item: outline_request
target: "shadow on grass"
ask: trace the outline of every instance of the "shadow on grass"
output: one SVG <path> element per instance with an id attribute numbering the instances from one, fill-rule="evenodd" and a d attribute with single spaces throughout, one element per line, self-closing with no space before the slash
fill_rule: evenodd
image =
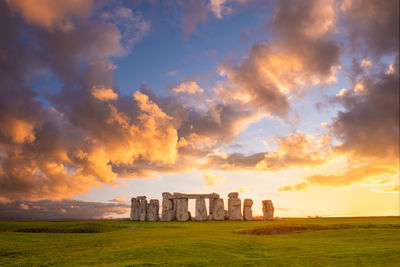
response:
<path id="1" fill-rule="evenodd" d="M 76 225 L 64 227 L 50 227 L 28 228 L 21 228 L 14 230 L 14 232 L 33 233 L 97 233 L 108 232 L 120 229 L 122 227 L 108 226 L 97 224 L 82 224 L 80 225 Z"/>

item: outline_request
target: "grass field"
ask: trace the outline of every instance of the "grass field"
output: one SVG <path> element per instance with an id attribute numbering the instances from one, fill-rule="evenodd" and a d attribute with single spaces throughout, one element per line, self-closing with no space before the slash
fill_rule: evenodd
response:
<path id="1" fill-rule="evenodd" d="M 226 221 L 218 222 L 146 222 L 112 221 L 58 222 L 12 222 L 0 221 L 0 266 L 46 266 L 50 265 L 63 266 L 133 266 L 142 265 L 239 266 L 243 265 L 254 266 L 310 266 L 335 266 L 339 265 L 358 266 L 400 266 L 400 217 L 395 217 L 380 218 L 342 218 L 320 219 L 285 219 L 281 221 L 263 221 L 241 222 Z"/>

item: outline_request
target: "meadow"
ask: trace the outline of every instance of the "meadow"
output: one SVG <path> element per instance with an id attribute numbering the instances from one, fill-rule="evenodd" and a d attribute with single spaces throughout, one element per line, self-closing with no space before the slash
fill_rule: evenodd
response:
<path id="1" fill-rule="evenodd" d="M 197 266 L 209 265 L 214 266 L 357 266 L 400 266 L 400 217 L 373 217 L 371 218 L 348 218 L 284 219 L 280 221 L 253 221 L 247 222 L 235 221 L 175 222 L 133 222 L 126 220 L 39 222 L 16 222 L 0 221 L 0 266 L 148 266 L 155 265 L 180 266 L 184 265 Z"/>

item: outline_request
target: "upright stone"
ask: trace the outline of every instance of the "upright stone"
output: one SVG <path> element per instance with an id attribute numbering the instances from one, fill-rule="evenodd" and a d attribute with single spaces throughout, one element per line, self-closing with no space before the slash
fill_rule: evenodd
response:
<path id="1" fill-rule="evenodd" d="M 139 203 L 137 199 L 135 198 L 131 198 L 131 206 L 130 219 L 134 221 L 139 221 Z"/>
<path id="2" fill-rule="evenodd" d="M 187 198 L 184 198 L 180 199 L 175 199 L 176 207 L 176 219 L 179 221 L 185 221 L 189 220 L 188 207 L 188 200 Z"/>
<path id="3" fill-rule="evenodd" d="M 223 199 L 219 198 L 220 199 L 214 199 L 214 207 L 212 215 L 212 219 L 215 220 L 224 220 L 224 203 Z"/>
<path id="4" fill-rule="evenodd" d="M 237 192 L 232 192 L 228 194 L 228 197 L 231 198 L 238 198 L 239 193 Z"/>
<path id="5" fill-rule="evenodd" d="M 157 199 L 151 199 L 148 205 L 147 210 L 147 220 L 150 221 L 159 221 L 159 200 Z"/>
<path id="6" fill-rule="evenodd" d="M 214 198 L 209 198 L 209 220 L 213 220 L 213 215 L 216 203 L 218 199 Z"/>
<path id="7" fill-rule="evenodd" d="M 230 220 L 242 220 L 241 207 L 241 201 L 238 197 L 238 193 L 237 192 L 233 192 L 227 195 L 229 196 L 228 203 L 228 215 Z"/>
<path id="8" fill-rule="evenodd" d="M 162 212 L 161 221 L 171 221 L 175 220 L 175 215 L 173 203 L 174 202 L 173 199 L 163 198 L 162 207 Z"/>
<path id="9" fill-rule="evenodd" d="M 139 201 L 139 217 L 140 221 L 145 221 L 147 217 L 147 200 L 145 198 L 147 197 L 141 197 Z M 138 196 L 137 199 L 139 198 Z"/>
<path id="10" fill-rule="evenodd" d="M 203 221 L 207 220 L 207 212 L 206 203 L 204 198 L 198 198 L 197 200 L 196 198 L 195 220 L 198 221 Z"/>
<path id="11" fill-rule="evenodd" d="M 243 219 L 249 221 L 249 220 L 253 220 L 252 211 L 253 200 L 249 199 L 245 199 L 243 203 Z"/>
<path id="12" fill-rule="evenodd" d="M 268 220 L 273 219 L 274 215 L 274 208 L 273 204 L 271 200 L 264 200 L 262 201 L 263 211 L 263 218 L 264 220 Z"/>

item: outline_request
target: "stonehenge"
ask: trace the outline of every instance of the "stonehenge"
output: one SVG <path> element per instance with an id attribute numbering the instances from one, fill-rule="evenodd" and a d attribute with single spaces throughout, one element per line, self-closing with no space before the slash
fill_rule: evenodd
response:
<path id="1" fill-rule="evenodd" d="M 191 220 L 198 221 L 214 220 L 218 221 L 227 220 L 243 220 L 248 221 L 253 220 L 252 208 L 253 204 L 253 199 L 245 199 L 243 202 L 243 213 L 241 200 L 238 192 L 232 192 L 228 194 L 228 207 L 225 211 L 224 201 L 217 193 L 205 194 L 186 194 L 174 192 L 175 193 L 163 192 L 162 197 L 161 217 L 159 213 L 160 204 L 158 199 L 151 199 L 148 203 L 145 196 L 131 197 L 131 203 L 130 220 L 137 221 L 187 221 Z M 262 200 L 263 220 L 272 220 L 274 215 L 274 208 L 271 200 Z M 195 199 L 195 213 L 193 217 L 188 208 L 189 199 Z M 209 198 L 209 208 L 207 213 L 206 199 Z"/>
<path id="2" fill-rule="evenodd" d="M 252 208 L 253 202 L 253 200 L 249 199 L 245 199 L 243 203 L 243 220 L 253 220 L 252 211 L 251 206 Z"/>
<path id="3" fill-rule="evenodd" d="M 233 192 L 228 194 L 229 199 L 228 200 L 228 212 L 229 220 L 242 220 L 241 205 L 241 199 L 238 198 L 238 194 L 237 192 Z"/>
<path id="4" fill-rule="evenodd" d="M 215 199 L 213 203 L 213 210 L 211 210 L 211 206 L 210 208 L 210 212 L 212 211 L 212 214 L 210 214 L 210 220 L 223 220 L 225 219 L 224 214 L 225 216 L 224 204 L 223 199 L 219 198 L 220 199 Z"/>
<path id="5" fill-rule="evenodd" d="M 176 200 L 176 220 L 179 221 L 187 221 L 189 220 L 188 203 L 188 199 L 186 198 L 181 198 Z"/>
<path id="6" fill-rule="evenodd" d="M 159 200 L 155 199 L 151 199 L 149 203 L 148 202 L 147 211 L 147 220 L 150 221 L 159 221 Z"/>
<path id="7" fill-rule="evenodd" d="M 134 221 L 138 221 L 139 219 L 139 203 L 137 199 L 135 198 L 131 198 L 131 208 L 130 219 Z"/>
<path id="8" fill-rule="evenodd" d="M 136 198 L 139 200 L 139 220 L 141 221 L 145 221 L 147 217 L 147 201 L 145 196 L 140 196 Z"/>
<path id="9" fill-rule="evenodd" d="M 195 219 L 197 221 L 204 221 L 208 219 L 207 214 L 207 210 L 206 205 L 205 198 L 197 198 L 196 201 Z"/>
<path id="10" fill-rule="evenodd" d="M 274 208 L 273 204 L 271 200 L 264 200 L 262 201 L 263 219 L 266 220 L 272 220 L 274 217 Z"/>
<path id="11" fill-rule="evenodd" d="M 172 199 L 164 198 L 163 197 L 162 204 L 162 210 L 161 221 L 171 221 L 175 220 L 175 216 L 173 200 Z"/>

